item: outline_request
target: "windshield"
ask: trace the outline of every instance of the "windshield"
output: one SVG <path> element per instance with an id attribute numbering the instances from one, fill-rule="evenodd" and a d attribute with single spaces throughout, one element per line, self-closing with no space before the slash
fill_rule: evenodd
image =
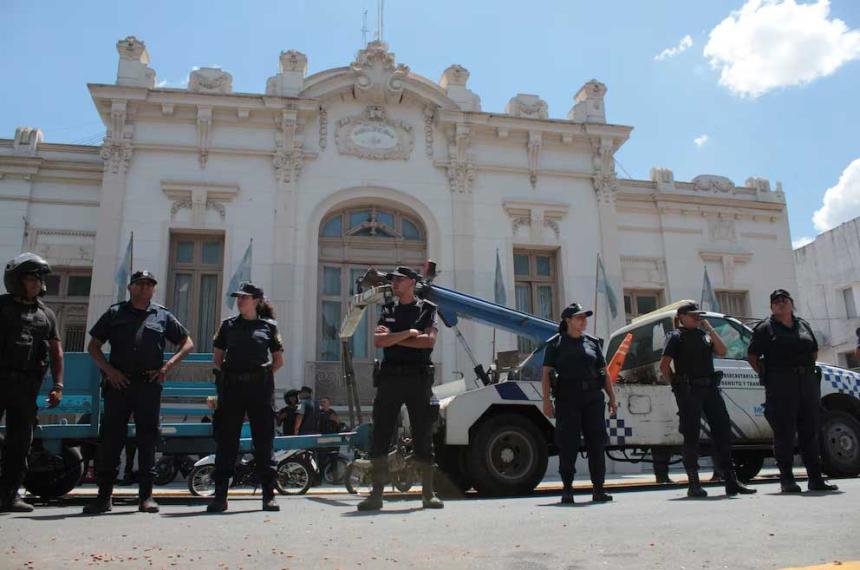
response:
<path id="1" fill-rule="evenodd" d="M 748 349 L 752 336 L 752 331 L 740 323 L 723 317 L 706 316 L 705 317 L 726 345 L 727 349 L 727 354 L 722 358 L 733 360 L 746 360 Z"/>

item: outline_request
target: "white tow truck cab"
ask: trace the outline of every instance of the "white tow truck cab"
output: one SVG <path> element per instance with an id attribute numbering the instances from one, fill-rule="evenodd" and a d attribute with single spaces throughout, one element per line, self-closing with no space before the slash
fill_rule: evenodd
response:
<path id="1" fill-rule="evenodd" d="M 440 420 L 436 434 L 436 456 L 445 481 L 462 492 L 473 486 L 481 495 L 494 496 L 524 494 L 532 491 L 545 475 L 548 457 L 557 453 L 553 440 L 554 422 L 542 414 L 542 397 L 540 381 L 508 380 L 445 397 L 445 384 L 438 391 L 440 398 Z M 678 430 L 677 407 L 668 380 L 661 375 L 659 364 L 667 333 L 673 329 L 677 302 L 635 319 L 627 326 L 613 333 L 606 344 L 607 362 L 611 359 L 626 335 L 632 332 L 632 342 L 615 386 L 619 404 L 617 416 L 607 418 L 608 454 L 614 460 L 638 461 L 648 457 L 653 448 L 680 448 L 683 439 Z M 749 480 L 759 472 L 765 458 L 772 454 L 772 432 L 764 416 L 765 394 L 756 374 L 745 359 L 753 331 L 740 321 L 728 315 L 708 312 L 705 317 L 728 346 L 726 356 L 715 359 L 715 368 L 724 373 L 721 387 L 730 417 L 733 436 L 733 459 L 740 478 Z M 831 477 L 860 475 L 860 374 L 819 362 L 822 369 L 822 451 L 825 472 Z M 702 421 L 702 445 L 704 454 L 709 451 L 708 423 Z"/>

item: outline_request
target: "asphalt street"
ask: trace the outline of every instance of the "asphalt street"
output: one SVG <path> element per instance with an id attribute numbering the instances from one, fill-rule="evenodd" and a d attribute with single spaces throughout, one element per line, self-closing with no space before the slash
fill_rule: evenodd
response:
<path id="1" fill-rule="evenodd" d="M 579 487 L 575 506 L 559 506 L 556 490 L 550 489 L 523 498 L 485 499 L 474 497 L 447 501 L 444 511 L 423 511 L 417 494 L 387 501 L 381 514 L 357 513 L 355 507 L 360 498 L 340 492 L 278 498 L 283 509 L 278 513 L 261 512 L 259 496 L 237 495 L 224 515 L 204 514 L 206 500 L 164 495 L 160 515 L 139 514 L 132 498 L 119 498 L 111 513 L 95 517 L 79 515 L 85 497 L 80 496 L 40 505 L 33 514 L 0 514 L 0 568 L 422 568 L 580 569 L 601 568 L 781 568 L 860 560 L 860 479 L 839 480 L 840 492 L 833 494 L 809 493 L 792 496 L 779 495 L 774 481 L 757 482 L 758 495 L 726 499 L 720 486 L 709 486 L 710 498 L 687 500 L 684 487 L 614 487 L 615 502 L 592 505 L 588 488 Z"/>

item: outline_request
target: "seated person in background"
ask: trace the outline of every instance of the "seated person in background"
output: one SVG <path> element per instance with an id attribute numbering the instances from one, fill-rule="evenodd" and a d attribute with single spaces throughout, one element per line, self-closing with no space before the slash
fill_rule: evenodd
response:
<path id="1" fill-rule="evenodd" d="M 277 412 L 276 417 L 276 422 L 282 426 L 282 434 L 286 436 L 295 435 L 295 430 L 298 402 L 298 390 L 291 389 L 284 393 L 283 399 L 286 405 Z"/>
<path id="2" fill-rule="evenodd" d="M 295 434 L 299 435 L 314 434 L 319 434 L 319 405 L 316 401 L 312 399 L 312 389 L 307 386 L 303 386 L 299 391 L 298 395 L 299 399 L 298 407 L 296 411 L 297 414 L 295 422 Z"/>
<path id="3" fill-rule="evenodd" d="M 325 434 L 330 433 L 337 433 L 339 430 L 339 420 L 337 414 L 331 407 L 331 399 L 327 397 L 323 397 L 320 401 L 319 422 L 319 433 Z"/>

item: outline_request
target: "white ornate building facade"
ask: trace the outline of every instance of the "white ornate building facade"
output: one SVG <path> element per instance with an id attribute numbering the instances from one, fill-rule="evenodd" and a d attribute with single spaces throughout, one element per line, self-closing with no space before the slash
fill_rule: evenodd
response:
<path id="1" fill-rule="evenodd" d="M 765 315 L 768 292 L 777 285 L 791 289 L 796 284 L 784 195 L 765 179 L 751 178 L 739 187 L 727 178 L 705 175 L 688 182 L 675 181 L 671 169 L 653 169 L 650 180 L 617 179 L 613 155 L 627 140 L 633 128 L 606 122 L 605 85 L 591 80 L 578 91 L 566 119 L 550 118 L 546 103 L 535 95 L 515 95 L 503 113 L 482 111 L 480 98 L 468 88 L 469 71 L 453 64 L 436 83 L 397 63 L 385 44 L 372 41 L 350 65 L 307 75 L 307 56 L 291 50 L 280 54 L 280 71 L 266 82 L 265 93 L 234 93 L 230 73 L 209 67 L 193 71 L 187 89 L 158 88 L 144 43 L 132 37 L 118 42 L 119 62 L 116 83 L 88 85 L 108 132 L 101 147 L 43 143 L 40 130 L 19 128 L 14 139 L 0 139 L 0 257 L 7 259 L 26 249 L 43 254 L 57 269 L 48 300 L 58 307 L 68 349 L 83 347 L 84 327 L 116 300 L 115 276 L 131 232 L 134 236 L 134 268 L 149 268 L 161 278 L 156 298 L 186 321 L 202 351 L 208 351 L 217 321 L 230 314 L 225 299 L 227 284 L 252 239 L 252 277 L 276 304 L 287 350 L 279 387 L 316 383 L 319 392 L 339 393 L 336 333 L 355 275 L 368 266 L 419 265 L 427 257 L 435 259 L 442 271 L 439 283 L 492 300 L 497 250 L 509 305 L 555 319 L 568 302 L 594 303 L 596 254 L 601 253 L 610 284 L 625 304 L 613 320 L 600 300 L 598 332 L 602 337 L 629 318 L 680 298 L 699 298 L 705 266 L 725 310 L 744 315 Z M 440 364 L 442 382 L 472 368 L 452 335 L 443 331 L 434 357 Z M 354 357 L 364 378 L 372 356 L 372 317 L 353 342 Z M 492 331 L 466 324 L 462 329 L 483 361 L 491 359 Z M 516 338 L 502 334 L 497 349 L 515 348 Z"/>

